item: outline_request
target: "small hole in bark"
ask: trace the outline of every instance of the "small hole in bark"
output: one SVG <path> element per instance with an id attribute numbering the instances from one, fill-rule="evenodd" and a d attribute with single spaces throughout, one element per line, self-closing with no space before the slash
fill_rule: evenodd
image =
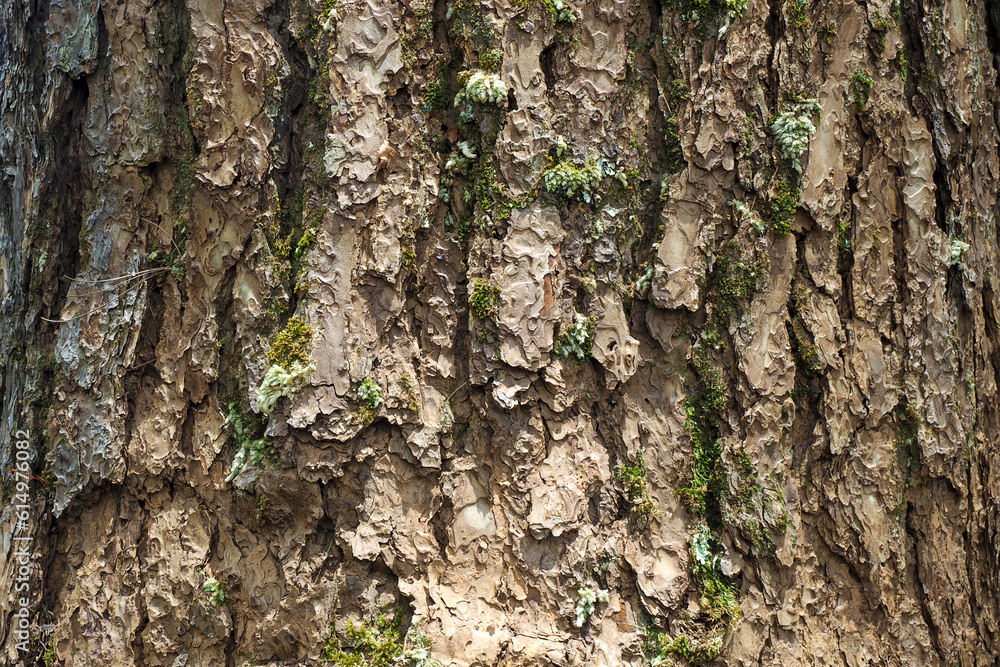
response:
<path id="1" fill-rule="evenodd" d="M 540 66 L 544 76 L 546 87 L 548 91 L 554 91 L 556 82 L 554 56 L 555 45 L 551 45 L 542 51 L 540 55 Z"/>
<path id="2" fill-rule="evenodd" d="M 518 108 L 515 92 L 513 88 L 509 88 L 507 101 L 508 103 L 507 110 L 510 111 L 517 110 Z"/>

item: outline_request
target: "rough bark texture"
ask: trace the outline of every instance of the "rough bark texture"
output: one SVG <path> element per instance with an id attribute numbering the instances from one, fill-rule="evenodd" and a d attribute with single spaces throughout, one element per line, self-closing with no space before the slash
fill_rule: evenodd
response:
<path id="1" fill-rule="evenodd" d="M 994 0 L 752 0 L 744 8 L 714 0 L 513 1 L 501 0 L 6 0 L 0 9 L 0 350 L 4 473 L 0 589 L 15 590 L 15 432 L 30 431 L 33 459 L 30 652 L 18 651 L 12 595 L 0 620 L 4 664 L 127 665 L 312 665 L 344 658 L 361 648 L 347 621 L 391 636 L 376 614 L 398 615 L 405 664 L 420 664 L 418 631 L 441 666 L 716 664 L 743 665 L 996 665 L 1000 654 L 1000 416 L 996 383 L 1000 362 L 998 66 L 1000 7 Z M 797 123 L 800 151 L 779 127 Z M 591 615 L 579 599 L 599 592 Z"/>

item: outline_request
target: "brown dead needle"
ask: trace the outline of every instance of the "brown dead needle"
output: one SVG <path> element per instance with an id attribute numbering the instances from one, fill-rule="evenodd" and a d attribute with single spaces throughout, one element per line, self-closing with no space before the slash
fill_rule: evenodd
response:
<path id="1" fill-rule="evenodd" d="M 46 480 L 36 477 L 8 467 L 7 470 L 12 472 L 16 474 L 22 475 L 46 484 Z"/>

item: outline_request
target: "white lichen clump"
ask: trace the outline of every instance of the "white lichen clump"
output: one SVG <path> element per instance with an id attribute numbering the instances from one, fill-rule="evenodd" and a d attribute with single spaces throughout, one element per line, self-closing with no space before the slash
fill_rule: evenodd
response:
<path id="1" fill-rule="evenodd" d="M 430 650 L 431 642 L 418 628 L 413 627 L 407 636 L 408 643 L 411 645 L 404 653 L 404 658 L 415 667 L 440 667 L 440 663 L 430 657 Z"/>
<path id="2" fill-rule="evenodd" d="M 798 161 L 802 154 L 807 150 L 811 136 L 815 133 L 816 128 L 811 119 L 813 115 L 820 113 L 820 106 L 817 99 L 806 99 L 798 103 L 789 111 L 779 114 L 771 124 L 772 131 L 783 158 L 790 161 L 797 172 L 801 172 L 801 166 Z"/>
<path id="3" fill-rule="evenodd" d="M 552 149 L 558 158 L 562 158 L 568 148 L 568 143 L 565 137 L 561 135 L 558 135 L 552 139 Z"/>
<path id="4" fill-rule="evenodd" d="M 655 274 L 655 270 L 653 264 L 649 264 L 644 271 L 635 282 L 634 289 L 635 294 L 640 298 L 645 299 L 648 295 L 652 285 L 652 280 Z"/>
<path id="5" fill-rule="evenodd" d="M 308 383 L 310 377 L 315 368 L 312 364 L 308 365 L 295 361 L 287 369 L 277 364 L 271 365 L 268 369 L 257 391 L 256 400 L 262 412 L 270 414 L 281 397 L 291 398 L 298 394 Z"/>
<path id="6" fill-rule="evenodd" d="M 730 201 L 730 205 L 734 208 L 740 225 L 748 224 L 754 228 L 759 235 L 763 236 L 766 232 L 766 228 L 765 224 L 747 205 L 740 201 L 735 199 Z"/>
<path id="7" fill-rule="evenodd" d="M 592 335 L 595 321 L 576 311 L 572 323 L 567 329 L 565 335 L 561 338 L 556 347 L 557 354 L 566 357 L 571 357 L 581 363 L 587 360 L 591 355 L 593 346 Z"/>
<path id="8" fill-rule="evenodd" d="M 546 190 L 565 199 L 569 199 L 579 192 L 586 203 L 591 201 L 593 192 L 600 183 L 603 176 L 602 170 L 596 164 L 590 163 L 581 167 L 577 167 L 569 162 L 562 162 L 547 170 L 544 174 L 543 179 Z"/>
<path id="9" fill-rule="evenodd" d="M 488 104 L 501 105 L 506 103 L 507 90 L 503 83 L 498 75 L 481 71 L 474 71 L 467 79 L 464 87 L 460 90 L 455 99 L 456 106 L 465 100 Z"/>
<path id="10" fill-rule="evenodd" d="M 465 174 L 471 162 L 478 157 L 472 144 L 468 141 L 461 141 L 456 145 L 456 150 L 451 153 L 446 161 L 444 169 L 450 174 Z"/>
<path id="11" fill-rule="evenodd" d="M 235 453 L 234 457 L 229 475 L 226 477 L 225 482 L 230 483 L 239 475 L 246 463 L 248 452 L 247 447 L 243 446 Z"/>
<path id="12" fill-rule="evenodd" d="M 574 621 L 574 626 L 578 628 L 582 627 L 589 617 L 594 613 L 597 602 L 607 603 L 609 599 L 609 595 L 608 591 L 599 589 L 595 590 L 589 587 L 583 586 L 578 588 L 578 600 L 574 612 L 575 616 Z"/>

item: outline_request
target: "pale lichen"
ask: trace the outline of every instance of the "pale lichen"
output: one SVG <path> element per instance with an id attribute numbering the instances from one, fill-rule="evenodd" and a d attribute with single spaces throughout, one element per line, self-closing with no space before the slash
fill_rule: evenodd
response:
<path id="1" fill-rule="evenodd" d="M 596 604 L 599 602 L 607 603 L 609 599 L 609 595 L 608 591 L 600 589 L 594 589 L 587 586 L 582 586 L 577 589 L 578 596 L 578 600 L 574 609 L 574 619 L 573 623 L 575 627 L 581 628 L 595 611 Z"/>
<path id="2" fill-rule="evenodd" d="M 557 23 L 561 23 L 574 24 L 577 19 L 577 15 L 572 6 L 564 0 L 542 0 L 542 5 L 551 19 Z"/>
<path id="3" fill-rule="evenodd" d="M 645 299 L 648 295 L 652 285 L 652 281 L 655 274 L 655 270 L 654 266 L 651 262 L 644 270 L 634 283 L 633 289 L 634 293 L 638 298 Z"/>
<path id="4" fill-rule="evenodd" d="M 225 479 L 226 484 L 232 482 L 239 474 L 245 465 L 248 452 L 245 447 L 241 447 L 236 453 L 233 460 L 229 474 Z"/>
<path id="5" fill-rule="evenodd" d="M 790 162 L 792 167 L 797 173 L 801 173 L 800 157 L 807 150 L 811 136 L 815 133 L 816 128 L 811 119 L 814 114 L 818 114 L 821 108 L 817 99 L 810 98 L 799 101 L 789 110 L 778 115 L 771 124 L 771 128 L 782 157 Z"/>
<path id="6" fill-rule="evenodd" d="M 962 256 L 971 248 L 970 244 L 959 238 L 952 238 L 950 242 L 950 262 L 952 266 L 962 266 Z"/>
<path id="7" fill-rule="evenodd" d="M 444 168 L 449 174 L 458 175 L 465 174 L 471 162 L 478 157 L 470 141 L 461 141 L 456 146 L 457 150 L 452 152 L 446 161 Z"/>
<path id="8" fill-rule="evenodd" d="M 567 161 L 556 164 L 544 172 L 543 179 L 545 189 L 550 193 L 564 200 L 568 200 L 579 193 L 584 200 L 589 203 L 604 174 L 600 168 L 594 163 L 588 163 L 582 167 L 578 167 Z"/>
<path id="9" fill-rule="evenodd" d="M 592 338 L 595 322 L 593 318 L 589 318 L 576 311 L 573 319 L 573 323 L 568 327 L 565 333 L 555 345 L 556 354 L 566 357 L 571 357 L 581 363 L 590 358 L 593 346 Z"/>
<path id="10" fill-rule="evenodd" d="M 315 370 L 315 365 L 295 361 L 287 368 L 277 364 L 270 365 L 257 391 L 256 398 L 259 408 L 266 414 L 270 414 L 281 397 L 292 398 L 308 385 L 310 376 Z"/>
<path id="11" fill-rule="evenodd" d="M 281 397 L 292 398 L 308 385 L 309 379 L 315 368 L 311 361 L 311 349 L 313 338 L 313 329 L 300 317 L 294 317 L 289 321 L 284 329 L 277 334 L 268 352 L 268 359 L 271 363 L 256 393 L 257 403 L 263 413 L 270 414 Z"/>
<path id="12" fill-rule="evenodd" d="M 507 95 L 507 89 L 497 74 L 477 70 L 470 73 L 464 73 L 463 77 L 467 74 L 464 87 L 460 90 L 455 99 L 456 106 L 464 101 L 472 101 L 484 104 L 502 105 L 506 103 Z"/>
<path id="13" fill-rule="evenodd" d="M 753 227 L 761 237 L 766 233 L 766 227 L 764 223 L 761 219 L 752 209 L 742 202 L 734 199 L 729 202 L 736 214 L 737 220 L 740 226 L 749 225 Z"/>

